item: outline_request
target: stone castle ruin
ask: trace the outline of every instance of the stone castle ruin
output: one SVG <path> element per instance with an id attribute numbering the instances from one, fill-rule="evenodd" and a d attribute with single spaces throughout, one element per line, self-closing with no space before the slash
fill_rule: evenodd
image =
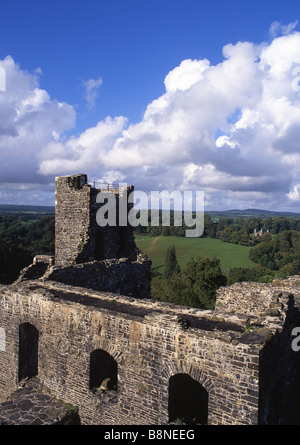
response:
<path id="1" fill-rule="evenodd" d="M 85 174 L 56 178 L 55 259 L 38 255 L 32 265 L 22 271 L 18 280 L 13 285 L 0 285 L 0 424 L 166 425 L 181 422 L 192 425 L 300 424 L 300 352 L 295 346 L 295 328 L 300 327 L 300 276 L 267 284 L 241 283 L 218 289 L 215 311 L 205 310 L 152 301 L 150 294 L 150 260 L 136 249 L 130 226 L 99 227 L 95 220 L 98 205 L 96 197 L 100 190 L 89 185 Z M 113 190 L 117 197 L 133 189 Z"/>
<path id="2" fill-rule="evenodd" d="M 99 193 L 105 197 L 112 193 L 116 198 L 116 224 L 119 220 L 119 200 L 122 194 L 127 195 L 133 191 L 132 186 L 120 189 L 98 189 L 89 185 L 86 175 L 80 174 L 72 176 L 56 177 L 55 236 L 55 264 L 52 268 L 52 258 L 38 256 L 32 265 L 21 273 L 20 280 L 34 276 L 40 276 L 40 270 L 47 279 L 91 289 L 117 293 L 128 296 L 133 295 L 138 298 L 150 298 L 150 274 L 151 260 L 136 248 L 132 228 L 129 224 L 121 226 L 117 225 L 100 227 L 97 222 L 97 212 L 102 205 L 97 203 L 97 197 Z"/>

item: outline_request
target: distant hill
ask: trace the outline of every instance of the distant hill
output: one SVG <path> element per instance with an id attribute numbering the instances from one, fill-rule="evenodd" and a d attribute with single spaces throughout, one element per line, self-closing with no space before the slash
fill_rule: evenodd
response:
<path id="1" fill-rule="evenodd" d="M 220 211 L 204 211 L 208 214 L 213 218 L 248 218 L 257 217 L 261 218 L 274 217 L 300 218 L 300 213 L 286 212 L 280 212 L 257 209 L 248 209 L 244 210 L 236 209 Z M 45 206 L 23 205 L 18 205 L 0 204 L 0 214 L 15 213 L 26 213 L 55 214 L 55 206 Z"/>
<path id="2" fill-rule="evenodd" d="M 251 218 L 255 217 L 262 218 L 273 217 L 300 218 L 300 213 L 286 212 L 280 212 L 264 210 L 256 209 L 248 209 L 244 210 L 234 209 L 233 210 L 217 211 L 205 211 L 213 218 Z"/>
<path id="3" fill-rule="evenodd" d="M 44 206 L 22 205 L 16 205 L 0 204 L 0 214 L 17 213 L 39 213 L 44 214 L 55 213 L 55 207 L 53 206 Z"/>

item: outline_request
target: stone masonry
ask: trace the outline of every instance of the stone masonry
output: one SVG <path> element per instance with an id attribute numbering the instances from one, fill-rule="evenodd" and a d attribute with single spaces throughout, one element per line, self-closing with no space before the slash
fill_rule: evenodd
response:
<path id="1" fill-rule="evenodd" d="M 181 421 L 188 424 L 235 425 L 272 424 L 299 424 L 300 410 L 299 396 L 300 384 L 299 352 L 292 348 L 293 329 L 300 326 L 300 276 L 268 284 L 242 283 L 218 289 L 215 310 L 203 310 L 154 301 L 150 298 L 137 298 L 139 276 L 132 274 L 130 270 L 139 256 L 98 259 L 92 256 L 85 256 L 86 262 L 80 262 L 69 252 L 85 252 L 78 243 L 67 252 L 65 264 L 61 251 L 58 265 L 53 265 L 49 258 L 36 258 L 32 267 L 23 271 L 18 281 L 11 285 L 0 286 L 0 403 L 0 417 L 13 424 L 5 408 L 15 409 L 12 403 L 23 382 L 37 382 L 40 394 L 48 395 L 49 407 L 56 403 L 59 415 L 50 409 L 52 416 L 46 423 L 54 423 L 54 419 L 68 419 L 63 409 L 75 406 L 77 417 L 69 422 L 96 425 L 164 425 Z M 31 390 L 30 414 L 22 412 L 24 422 L 33 422 L 32 409 L 40 410 L 37 393 L 34 384 Z M 92 252 L 91 223 L 82 222 L 82 231 L 75 236 L 79 239 L 85 233 L 86 252 Z M 90 190 L 81 176 L 72 183 L 78 192 Z M 93 275 L 98 271 L 104 278 L 96 278 L 97 286 L 90 285 Z M 104 283 L 110 280 L 118 285 L 110 286 L 120 291 L 112 291 Z M 125 289 L 128 272 L 128 283 L 137 283 Z M 57 211 L 60 198 L 57 193 Z M 127 263 L 123 270 L 118 266 Z M 101 269 L 105 263 L 108 271 Z"/>
<path id="2" fill-rule="evenodd" d="M 131 259 L 136 259 L 136 249 L 134 241 L 132 228 L 129 224 L 125 226 L 119 224 L 119 200 L 124 194 L 126 199 L 133 190 L 133 186 L 125 187 L 118 189 L 96 188 L 91 186 L 88 182 L 87 176 L 83 174 L 73 175 L 74 176 L 56 177 L 55 238 L 55 264 L 58 266 L 69 266 L 73 264 L 84 263 L 96 260 L 123 258 L 127 257 Z M 101 227 L 97 224 L 96 216 L 97 212 L 105 203 L 97 203 L 97 198 L 100 193 L 104 198 L 112 194 L 116 199 L 116 205 L 115 226 L 108 225 Z M 128 211 L 132 208 L 128 206 Z"/>
<path id="3" fill-rule="evenodd" d="M 35 326 L 39 333 L 38 356 L 38 378 L 51 395 L 64 402 L 78 407 L 78 413 L 82 424 L 167 424 L 169 420 L 169 383 L 172 375 L 187 374 L 202 385 L 208 393 L 208 423 L 213 425 L 224 424 L 299 423 L 299 403 L 296 391 L 299 387 L 299 355 L 291 349 L 291 329 L 299 323 L 299 314 L 294 302 L 299 300 L 299 286 L 288 286 L 284 283 L 266 286 L 272 297 L 264 312 L 248 315 L 223 311 L 207 311 L 155 302 L 150 299 L 137 300 L 133 298 L 75 287 L 51 281 L 36 280 L 25 281 L 1 288 L 0 359 L 0 394 L 2 401 L 19 387 L 18 364 L 20 360 L 20 326 L 25 323 Z M 93 351 L 105 351 L 117 364 L 117 389 L 93 391 L 90 387 L 91 358 Z M 180 321 L 184 317 L 187 327 L 183 328 Z M 270 312 L 280 300 L 276 313 Z M 261 284 L 261 290 L 265 292 L 267 288 Z"/>
<path id="4" fill-rule="evenodd" d="M 104 290 L 142 298 L 150 296 L 150 276 L 151 260 L 137 249 L 134 241 L 133 230 L 126 220 L 126 224 L 119 225 L 119 204 L 120 200 L 127 202 L 128 196 L 133 190 L 132 186 L 115 189 L 98 189 L 88 184 L 86 175 L 80 174 L 72 176 L 56 177 L 55 241 L 55 263 L 47 273 L 48 278 L 56 281 L 60 281 L 66 284 L 74 284 L 96 290 Z M 115 198 L 116 204 L 115 214 L 116 226 L 108 225 L 100 227 L 97 222 L 97 213 L 105 203 L 105 197 L 112 194 Z M 99 194 L 103 195 L 102 203 L 97 203 L 97 198 Z M 132 204 L 127 204 L 127 213 L 132 208 Z"/>

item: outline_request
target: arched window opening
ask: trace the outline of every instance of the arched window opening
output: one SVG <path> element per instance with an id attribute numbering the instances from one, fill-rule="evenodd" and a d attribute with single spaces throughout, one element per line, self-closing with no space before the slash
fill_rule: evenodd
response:
<path id="1" fill-rule="evenodd" d="M 180 421 L 188 425 L 200 424 L 204 425 L 207 424 L 208 418 L 208 393 L 201 384 L 187 374 L 176 374 L 169 379 L 169 398 L 168 402 L 169 422 Z"/>
<path id="2" fill-rule="evenodd" d="M 19 382 L 25 378 L 30 378 L 38 375 L 38 348 L 39 332 L 32 324 L 28 323 L 24 323 L 19 326 L 19 363 L 18 376 Z"/>
<path id="3" fill-rule="evenodd" d="M 117 390 L 118 380 L 117 376 L 118 372 L 118 367 L 117 363 L 111 355 L 105 351 L 100 349 L 97 349 L 92 352 L 90 356 L 90 375 L 89 386 L 91 391 L 101 390 L 105 391 L 110 390 Z"/>

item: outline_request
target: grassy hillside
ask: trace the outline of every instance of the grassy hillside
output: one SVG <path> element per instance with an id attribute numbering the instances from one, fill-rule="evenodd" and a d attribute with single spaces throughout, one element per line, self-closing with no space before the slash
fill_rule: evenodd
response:
<path id="1" fill-rule="evenodd" d="M 222 271 L 236 267 L 242 267 L 247 268 L 256 267 L 256 264 L 249 260 L 249 247 L 223 242 L 217 239 L 205 238 L 191 238 L 166 236 L 156 237 L 152 237 L 144 235 L 136 234 L 135 239 L 137 247 L 143 252 L 149 256 L 152 261 L 152 267 L 155 272 L 163 273 L 166 253 L 167 248 L 174 245 L 179 263 L 182 269 L 191 257 L 196 258 L 199 256 L 207 256 L 210 258 L 216 257 L 220 259 Z"/>

